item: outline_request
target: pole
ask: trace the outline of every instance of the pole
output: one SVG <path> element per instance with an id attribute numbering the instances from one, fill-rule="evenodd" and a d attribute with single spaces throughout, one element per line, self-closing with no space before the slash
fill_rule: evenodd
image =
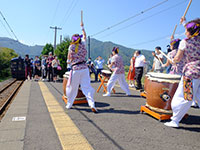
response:
<path id="1" fill-rule="evenodd" d="M 56 43 L 57 34 L 57 30 L 61 30 L 63 29 L 56 26 L 54 27 L 50 27 L 50 29 L 54 29 L 55 30 L 54 41 L 54 53 L 53 53 L 55 56 Z"/>
<path id="2" fill-rule="evenodd" d="M 62 42 L 62 35 L 60 35 L 60 45 Z"/>
<path id="3" fill-rule="evenodd" d="M 88 58 L 90 58 L 90 36 L 88 36 Z"/>

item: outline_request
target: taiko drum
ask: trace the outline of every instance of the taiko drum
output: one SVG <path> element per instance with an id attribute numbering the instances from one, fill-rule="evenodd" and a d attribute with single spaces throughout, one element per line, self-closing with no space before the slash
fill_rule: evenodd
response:
<path id="1" fill-rule="evenodd" d="M 85 95 L 83 94 L 81 89 L 79 87 L 77 95 L 75 99 L 74 104 L 78 104 L 87 103 L 87 101 Z M 66 95 L 66 88 L 69 77 L 69 72 L 66 72 L 63 76 L 63 91 L 65 97 Z M 67 103 L 67 99 L 66 98 L 62 100 L 66 101 L 64 102 Z"/>
<path id="2" fill-rule="evenodd" d="M 171 113 L 171 101 L 175 93 L 181 78 L 181 76 L 177 75 L 168 74 L 160 73 L 156 73 L 150 72 L 152 73 L 148 73 L 145 78 L 145 83 L 146 101 L 147 99 L 146 105 L 151 109 L 158 112 L 169 113 Z"/>

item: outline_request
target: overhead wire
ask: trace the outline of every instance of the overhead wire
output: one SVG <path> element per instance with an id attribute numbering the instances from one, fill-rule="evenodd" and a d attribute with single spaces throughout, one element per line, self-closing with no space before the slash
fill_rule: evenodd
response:
<path id="1" fill-rule="evenodd" d="M 61 1 L 62 0 L 58 0 L 57 3 L 55 11 L 52 19 L 50 25 L 52 25 L 55 19 L 59 5 Z M 50 31 L 49 29 L 48 32 L 46 35 L 46 39 L 48 39 L 48 38 Z"/>
<path id="2" fill-rule="evenodd" d="M 57 13 L 59 5 L 61 1 L 62 0 L 58 0 L 57 3 L 55 11 L 52 19 L 51 24 L 53 23 Z"/>
<path id="3" fill-rule="evenodd" d="M 116 30 L 101 37 L 99 38 L 104 38 L 113 34 L 120 31 L 132 26 L 139 23 L 151 18 L 164 12 L 179 6 L 180 5 L 189 0 L 184 0 L 172 6 L 162 10 L 156 13 L 154 13 L 154 14 L 147 17 L 139 20 L 139 21 L 132 23 L 124 27 L 120 28 Z"/>
<path id="4" fill-rule="evenodd" d="M 72 1 L 69 6 L 67 10 L 61 23 L 60 24 L 61 27 L 63 28 L 63 27 L 70 16 L 78 1 L 79 0 L 72 0 Z"/>
<path id="5" fill-rule="evenodd" d="M 169 38 L 171 35 L 169 34 L 164 36 L 163 36 L 155 39 L 144 42 L 136 43 L 137 44 L 132 44 L 129 46 L 133 46 L 142 45 L 154 42 L 158 41 Z M 181 31 L 177 33 L 176 32 L 175 37 L 177 34 L 181 34 L 185 32 L 183 31 Z"/>
<path id="6" fill-rule="evenodd" d="M 11 34 L 6 27 L 2 21 L 1 19 L 0 21 L 2 25 L 10 36 L 12 39 L 12 35 Z"/>
<path id="7" fill-rule="evenodd" d="M 6 19 L 0 10 L 0 13 L 3 19 L 11 32 L 14 36 L 17 41 L 19 41 L 16 35 L 8 23 Z"/>
<path id="8" fill-rule="evenodd" d="M 123 23 L 128 21 L 129 20 L 141 15 L 159 6 L 163 4 L 169 0 L 165 0 L 155 5 L 140 12 L 130 17 L 119 22 L 115 24 L 100 31 L 90 36 L 93 37 L 106 31 L 111 29 L 112 28 L 113 28 Z"/>

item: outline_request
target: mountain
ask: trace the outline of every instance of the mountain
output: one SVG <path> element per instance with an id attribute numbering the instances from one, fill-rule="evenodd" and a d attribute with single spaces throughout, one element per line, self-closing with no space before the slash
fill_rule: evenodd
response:
<path id="1" fill-rule="evenodd" d="M 106 62 L 111 52 L 113 47 L 119 47 L 119 53 L 122 57 L 124 62 L 124 65 L 130 65 L 130 60 L 134 53 L 135 49 L 128 48 L 121 45 L 116 44 L 111 42 L 104 42 L 91 38 L 90 41 L 90 52 L 92 60 L 93 60 L 99 56 L 103 57 L 105 60 Z M 26 55 L 24 54 L 29 54 L 30 57 L 33 57 L 37 55 L 40 55 L 43 48 L 43 46 L 36 45 L 34 46 L 29 46 L 21 43 L 15 40 L 8 38 L 4 37 L 0 37 L 0 47 L 6 47 L 15 50 L 15 52 L 23 57 Z M 141 52 L 146 58 L 146 60 L 150 62 L 151 65 L 152 63 L 153 57 L 150 50 L 141 50 Z"/>
<path id="2" fill-rule="evenodd" d="M 5 47 L 15 50 L 15 52 L 23 57 L 26 55 L 24 54 L 29 54 L 30 57 L 33 57 L 37 55 L 40 55 L 43 48 L 43 46 L 36 45 L 34 46 L 30 46 L 23 44 L 18 41 L 8 38 L 4 37 L 0 37 L 0 47 Z"/>
<path id="3" fill-rule="evenodd" d="M 136 50 L 137 49 L 128 48 L 121 45 L 116 44 L 111 42 L 103 42 L 92 38 L 91 40 L 90 38 L 90 52 L 92 60 L 93 60 L 99 56 L 100 56 L 106 60 L 107 60 L 114 46 L 115 47 L 119 47 L 119 55 L 121 55 L 124 61 L 124 65 L 130 65 L 130 60 L 133 55 L 133 54 Z M 140 50 L 141 52 L 145 57 L 147 61 L 149 61 L 150 64 L 152 64 L 153 60 L 152 51 L 146 50 Z"/>

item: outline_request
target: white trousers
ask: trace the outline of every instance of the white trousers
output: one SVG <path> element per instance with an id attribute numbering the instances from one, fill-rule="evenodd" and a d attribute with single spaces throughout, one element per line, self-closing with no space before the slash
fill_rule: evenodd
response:
<path id="1" fill-rule="evenodd" d="M 71 108 L 77 95 L 79 86 L 80 85 L 82 91 L 84 95 L 85 95 L 89 105 L 91 108 L 95 107 L 95 103 L 93 97 L 95 91 L 92 87 L 90 83 L 90 79 L 89 70 L 88 68 L 86 69 L 79 70 L 75 70 L 72 72 L 72 76 L 71 83 L 70 85 L 66 87 L 66 91 L 67 101 L 68 99 L 66 108 Z"/>
<path id="2" fill-rule="evenodd" d="M 108 93 L 110 94 L 112 90 L 115 85 L 115 84 L 117 80 L 122 90 L 125 91 L 126 94 L 129 95 L 130 95 L 130 92 L 129 87 L 125 79 L 125 75 L 123 74 L 117 74 L 113 73 L 110 78 L 107 84 L 107 93 Z"/>
<path id="3" fill-rule="evenodd" d="M 183 77 L 182 77 L 177 89 L 174 96 L 172 100 L 171 107 L 172 107 L 173 115 L 171 118 L 171 120 L 178 124 L 187 112 L 188 111 L 192 104 L 192 102 L 195 101 L 196 100 L 200 105 L 200 79 L 194 79 L 192 80 L 193 88 L 193 101 L 191 101 L 189 101 L 184 99 L 183 86 Z"/>

